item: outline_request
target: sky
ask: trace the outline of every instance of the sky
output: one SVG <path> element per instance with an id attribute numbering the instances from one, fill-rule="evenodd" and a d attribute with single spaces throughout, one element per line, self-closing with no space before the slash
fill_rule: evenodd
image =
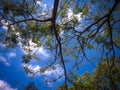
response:
<path id="1" fill-rule="evenodd" d="M 28 78 L 29 74 L 26 74 L 23 67 L 25 67 L 25 65 L 23 65 L 22 60 L 21 58 L 23 53 L 24 53 L 21 49 L 17 47 L 13 49 L 11 49 L 5 48 L 5 46 L 1 44 L 0 45 L 0 90 L 22 90 L 24 86 L 25 86 L 30 82 L 34 82 L 37 87 L 39 87 L 40 90 L 55 90 L 54 86 L 56 86 L 60 84 L 61 83 L 63 83 L 63 80 L 62 79 L 57 81 L 56 83 L 48 83 L 48 85 L 44 84 L 43 83 L 43 79 L 47 79 L 42 77 L 44 77 L 44 75 L 45 73 L 48 77 L 52 75 L 52 76 L 63 73 L 63 69 L 58 65 L 56 65 L 57 69 L 55 70 L 50 70 L 49 72 L 49 70 L 42 74 L 37 73 L 33 78 Z M 89 64 L 87 63 L 89 62 L 84 61 L 84 64 L 82 64 L 80 69 L 78 73 L 79 74 L 81 74 L 85 72 L 85 71 L 89 71 L 92 72 L 92 69 L 95 67 Z M 33 60 L 33 62 L 29 65 L 29 69 L 30 69 L 34 72 L 32 73 L 39 71 L 40 66 Z M 39 49 L 41 50 L 39 51 L 42 57 L 46 59 L 45 57 L 50 54 L 48 53 L 43 49 Z M 68 65 L 67 67 L 69 67 Z"/>
<path id="2" fill-rule="evenodd" d="M 24 71 L 22 62 L 21 57 L 23 52 L 18 48 L 13 49 L 9 50 L 4 47 L 5 46 L 0 45 L 0 89 L 3 88 L 5 88 L 1 90 L 21 90 L 22 90 L 23 86 L 27 85 L 30 82 L 34 82 L 37 87 L 38 85 L 39 89 L 50 90 L 55 90 L 50 88 L 52 85 L 52 84 L 58 86 L 56 85 L 60 83 L 64 81 L 62 80 L 60 80 L 54 84 L 52 83 L 49 84 L 49 87 L 46 85 L 42 83 L 43 79 L 43 76 L 38 73 L 38 74 L 33 77 L 35 78 L 29 78 L 27 74 Z M 92 68 L 94 68 L 94 66 L 89 65 L 87 62 L 80 66 L 85 68 L 80 68 L 80 70 L 79 74 L 81 74 L 85 72 L 86 70 L 88 71 L 92 71 Z M 61 74 L 63 72 L 61 67 L 59 66 L 57 67 L 59 68 L 54 71 L 53 70 L 49 71 L 46 71 L 45 74 L 49 76 L 51 75 L 55 75 L 60 73 Z M 35 71 L 39 69 L 37 68 L 41 68 L 40 67 L 39 65 L 32 65 L 32 63 L 29 67 L 34 71 L 32 72 L 37 72 Z M 18 82 L 20 83 L 17 83 Z"/>
<path id="3" fill-rule="evenodd" d="M 50 83 L 44 84 L 43 80 L 47 79 L 47 78 L 43 76 L 52 77 L 57 77 L 57 75 L 61 75 L 63 74 L 63 70 L 61 66 L 57 64 L 55 65 L 56 69 L 54 71 L 53 69 L 47 70 L 43 73 L 39 73 L 39 71 L 41 68 L 39 61 L 34 60 L 28 65 L 22 63 L 22 58 L 21 58 L 24 53 L 27 53 L 22 49 L 21 48 L 21 44 L 19 44 L 19 47 L 13 48 L 6 48 L 1 42 L 0 44 L 0 90 L 23 90 L 23 87 L 27 85 L 30 82 L 34 82 L 35 84 L 39 89 L 40 90 L 55 90 L 55 87 L 60 84 L 63 83 L 64 75 L 61 79 L 54 83 Z M 86 71 L 88 71 L 92 73 L 93 68 L 95 68 L 95 66 L 94 65 L 90 65 L 87 61 L 83 61 L 83 64 L 81 64 L 78 74 L 82 74 Z M 38 55 L 44 60 L 46 60 L 49 55 L 50 55 L 48 51 L 43 47 L 40 47 L 38 51 L 39 52 Z M 68 21 L 71 20 L 72 16 L 76 17 L 80 22 L 81 18 L 80 17 L 81 13 L 73 15 L 73 11 L 70 9 L 68 9 L 68 18 L 66 18 Z M 43 0 L 43 2 L 41 5 L 41 2 L 38 2 L 38 4 L 43 6 L 45 8 L 48 6 L 46 5 L 51 6 L 53 4 L 53 0 L 51 0 L 51 2 L 47 0 Z M 31 46 L 36 45 L 33 43 L 34 42 L 29 41 L 32 50 L 33 52 L 38 49 Z M 33 72 L 31 73 L 33 74 L 28 73 L 28 74 L 24 71 L 26 66 Z M 0 27 L 0 32 L 2 32 L 6 29 L 7 29 L 6 27 L 2 27 L 1 29 Z M 63 19 L 63 24 L 66 20 Z M 63 34 L 64 32 L 61 32 L 61 36 Z M 88 55 L 90 56 L 94 53 L 92 53 Z M 32 79 L 32 75 L 34 75 L 34 73 L 35 75 Z M 88 50 L 87 53 L 90 53 Z M 2 38 L 1 36 L 0 39 Z M 68 65 L 67 67 L 69 67 Z"/>

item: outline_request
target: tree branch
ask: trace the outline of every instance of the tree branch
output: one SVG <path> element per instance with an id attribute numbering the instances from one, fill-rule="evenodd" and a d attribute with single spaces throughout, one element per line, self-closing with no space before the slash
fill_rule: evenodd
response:
<path id="1" fill-rule="evenodd" d="M 16 21 L 8 25 L 12 25 L 24 22 L 29 21 L 33 21 L 33 20 L 41 22 L 47 22 L 53 20 L 51 18 L 43 20 L 42 20 L 35 18 L 27 18 L 29 19 L 19 20 L 21 21 Z"/>
<path id="2" fill-rule="evenodd" d="M 63 55 L 62 49 L 61 40 L 57 30 L 56 29 L 56 21 L 57 13 L 59 2 L 59 0 L 54 0 L 54 6 L 52 16 L 52 29 L 54 32 L 57 42 L 58 42 L 59 50 L 60 57 L 63 65 L 65 78 L 65 84 L 67 85 L 67 75 L 65 63 L 63 57 L 62 53 Z M 67 86 L 66 88 L 66 90 L 67 90 Z"/>

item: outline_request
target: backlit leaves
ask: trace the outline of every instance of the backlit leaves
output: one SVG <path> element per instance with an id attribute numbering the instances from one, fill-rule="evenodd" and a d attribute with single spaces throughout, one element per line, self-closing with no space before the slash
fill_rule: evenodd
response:
<path id="1" fill-rule="evenodd" d="M 30 61 L 33 57 L 31 54 L 27 54 L 22 56 L 23 61 L 21 62 L 25 63 L 29 63 Z"/>
<path id="2" fill-rule="evenodd" d="M 89 10 L 86 6 L 84 9 L 83 7 L 82 13 L 83 15 L 87 15 L 89 11 Z"/>
<path id="3" fill-rule="evenodd" d="M 74 80 L 74 81 L 71 87 L 70 86 L 68 90 L 96 90 L 101 89 L 99 90 L 106 89 L 112 90 L 113 86 L 114 83 L 115 87 L 113 88 L 116 88 L 118 90 L 120 89 L 120 81 L 119 83 L 120 75 L 120 69 L 117 67 L 119 67 L 119 63 L 120 63 L 118 58 L 116 58 L 116 63 L 115 61 L 116 65 L 114 67 L 110 68 L 106 60 L 101 61 L 103 62 L 98 63 L 97 67 L 95 68 L 93 74 L 91 74 L 88 72 L 87 72 L 84 74 L 77 77 L 77 80 Z M 112 77 L 113 79 L 112 85 L 111 83 Z"/>
<path id="4" fill-rule="evenodd" d="M 67 73 L 65 78 L 66 82 L 69 82 L 68 77 L 69 77 L 75 81 L 71 81 L 73 85 L 68 89 L 72 90 L 99 90 L 99 86 L 101 90 L 109 89 L 110 85 L 109 83 L 110 77 L 110 71 L 114 75 L 117 69 L 118 68 L 110 68 L 107 61 L 113 61 L 115 60 L 110 60 L 110 56 L 112 55 L 115 57 L 120 54 L 116 54 L 116 50 L 120 48 L 119 29 L 120 20 L 119 16 L 120 12 L 118 6 L 119 8 L 119 0 L 67 0 L 59 3 L 58 9 L 57 9 L 56 13 L 53 13 L 55 7 L 51 7 L 47 8 L 47 4 L 45 4 L 45 8 L 43 8 L 44 5 L 37 5 L 37 3 L 42 4 L 42 2 L 36 2 L 39 0 L 0 0 L 0 22 L 1 26 L 7 29 L 5 33 L 2 37 L 4 36 L 5 40 L 2 40 L 4 44 L 8 47 L 14 47 L 18 44 L 23 50 L 24 48 L 25 55 L 22 55 L 23 63 L 29 63 L 33 59 L 38 59 L 39 55 L 39 51 L 44 53 L 42 50 L 40 51 L 39 48 L 43 47 L 49 51 L 50 57 L 45 62 L 42 59 L 41 62 L 44 62 L 46 66 L 48 68 L 53 66 L 57 63 L 61 65 Z M 82 76 L 80 76 L 78 80 L 76 80 L 77 76 L 74 72 L 75 70 L 79 70 L 79 66 L 82 61 L 87 59 L 95 57 L 99 59 L 98 61 L 102 60 L 104 56 L 108 58 L 105 62 L 101 61 L 92 75 L 87 72 Z M 99 55 L 93 56 L 87 54 L 86 50 L 90 51 L 94 50 L 96 46 L 98 46 L 96 51 L 100 54 Z M 65 84 L 59 87 L 60 90 L 64 90 L 68 86 Z M 117 77 L 112 76 L 115 81 L 118 85 Z M 42 67 L 41 72 L 45 72 L 46 68 Z M 74 74 L 68 75 L 69 72 L 73 72 Z M 87 55 L 91 57 L 87 58 Z M 92 59 L 91 62 L 95 62 Z M 70 69 L 68 72 L 68 67 Z M 53 19 L 56 18 L 58 19 Z"/>

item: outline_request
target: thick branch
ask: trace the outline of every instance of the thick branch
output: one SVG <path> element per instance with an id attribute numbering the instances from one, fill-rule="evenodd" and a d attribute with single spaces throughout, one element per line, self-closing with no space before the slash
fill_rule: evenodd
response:
<path id="1" fill-rule="evenodd" d="M 24 22 L 29 21 L 33 21 L 33 20 L 41 22 L 47 22 L 53 20 L 51 18 L 43 20 L 42 20 L 35 18 L 27 18 L 29 19 L 19 20 L 21 21 L 16 21 L 10 24 L 11 25 L 12 25 Z"/>
<path id="2" fill-rule="evenodd" d="M 62 52 L 63 54 L 62 49 L 62 47 L 60 39 L 60 37 L 57 30 L 56 29 L 56 24 L 55 20 L 56 22 L 57 13 L 59 2 L 59 0 L 54 0 L 54 6 L 52 16 L 52 28 L 54 32 L 57 42 L 58 42 L 59 50 L 60 57 L 63 65 L 65 78 L 65 84 L 67 85 L 67 76 L 65 63 L 63 57 Z M 66 88 L 66 90 L 67 90 L 67 86 Z"/>
<path id="3" fill-rule="evenodd" d="M 52 22 L 55 22 L 57 16 L 57 12 L 59 3 L 59 0 L 54 0 L 54 4 L 52 16 Z"/>
<path id="4" fill-rule="evenodd" d="M 116 1 L 110 11 L 102 17 L 96 21 L 94 22 L 85 29 L 84 31 L 80 32 L 79 31 L 80 35 L 79 36 L 83 34 L 84 33 L 93 26 L 100 22 L 102 20 L 107 17 L 110 18 L 110 16 L 117 6 L 120 2 L 119 0 L 116 0 Z"/>
<path id="5" fill-rule="evenodd" d="M 112 28 L 110 22 L 110 18 L 112 13 L 120 2 L 119 0 L 116 0 L 115 4 L 114 5 L 109 12 L 108 15 L 107 21 L 109 29 L 110 34 L 110 38 L 111 42 L 110 40 L 111 44 L 113 53 L 113 63 L 111 64 L 114 64 L 115 57 L 115 53 L 114 46 L 113 37 Z"/>

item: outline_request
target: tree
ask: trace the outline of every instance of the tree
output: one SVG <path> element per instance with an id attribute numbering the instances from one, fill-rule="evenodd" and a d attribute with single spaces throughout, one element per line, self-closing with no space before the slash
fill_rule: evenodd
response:
<path id="1" fill-rule="evenodd" d="M 108 90 L 106 89 L 113 90 L 119 90 L 120 88 L 120 79 L 119 81 L 120 77 L 120 73 L 119 64 L 120 64 L 119 59 L 120 59 L 118 56 L 115 60 L 115 63 L 114 67 L 110 67 L 112 66 L 105 60 L 101 61 L 103 62 L 98 63 L 98 65 L 96 69 L 95 68 L 93 78 L 95 79 L 94 83 L 94 87 L 96 87 L 96 89 L 103 89 Z"/>
<path id="2" fill-rule="evenodd" d="M 120 88 L 120 69 L 119 67 L 120 63 L 119 58 L 118 56 L 115 60 L 115 66 L 112 68 L 110 68 L 108 63 L 105 59 L 97 64 L 97 66 L 94 70 L 93 74 L 88 73 L 90 72 L 84 72 L 86 73 L 77 77 L 77 80 L 72 81 L 72 86 L 67 89 L 70 90 L 119 90 Z M 64 85 L 62 85 L 58 87 L 58 90 L 65 90 Z"/>
<path id="3" fill-rule="evenodd" d="M 24 90 L 38 90 L 38 88 L 34 86 L 34 83 L 32 82 L 30 82 L 27 86 L 26 85 Z"/>
<path id="4" fill-rule="evenodd" d="M 115 61 L 115 57 L 120 55 L 116 53 L 119 51 L 120 47 L 120 27 L 118 27 L 120 24 L 120 11 L 119 7 L 120 5 L 120 1 L 118 0 L 68 0 L 62 1 L 58 0 L 54 0 L 53 4 L 53 8 L 47 7 L 49 8 L 43 9 L 46 7 L 42 4 L 39 3 L 43 0 L 0 0 L 0 26 L 2 27 L 6 27 L 6 33 L 0 32 L 1 34 L 0 35 L 4 36 L 4 38 L 2 38 L 2 43 L 6 45 L 6 47 L 11 48 L 15 48 L 13 47 L 20 46 L 26 52 L 25 55 L 24 54 L 22 58 L 24 64 L 28 64 L 33 58 L 38 60 L 40 56 L 37 55 L 39 48 L 42 47 L 46 48 L 50 53 L 50 56 L 46 62 L 41 60 L 41 63 L 46 63 L 45 64 L 41 71 L 43 72 L 49 68 L 52 68 L 57 64 L 61 65 L 64 71 L 63 75 L 58 76 L 55 80 L 51 81 L 55 81 L 64 75 L 64 83 L 67 90 L 67 85 L 72 75 L 71 74 L 75 73 L 76 70 L 79 70 L 80 63 L 84 60 L 83 59 L 88 61 L 88 62 L 93 64 L 93 59 L 96 59 L 102 61 L 103 57 L 107 57 L 108 63 L 110 62 L 112 63 L 110 67 L 114 67 Z M 97 49 L 100 52 L 99 55 L 89 56 L 85 51 L 92 50 L 92 52 Z M 28 72 L 32 72 L 26 68 L 25 68 Z M 112 54 L 113 58 L 111 60 L 110 57 Z M 33 51 L 33 48 L 36 48 L 36 51 Z M 68 69 L 67 65 L 70 65 L 69 70 Z"/>

